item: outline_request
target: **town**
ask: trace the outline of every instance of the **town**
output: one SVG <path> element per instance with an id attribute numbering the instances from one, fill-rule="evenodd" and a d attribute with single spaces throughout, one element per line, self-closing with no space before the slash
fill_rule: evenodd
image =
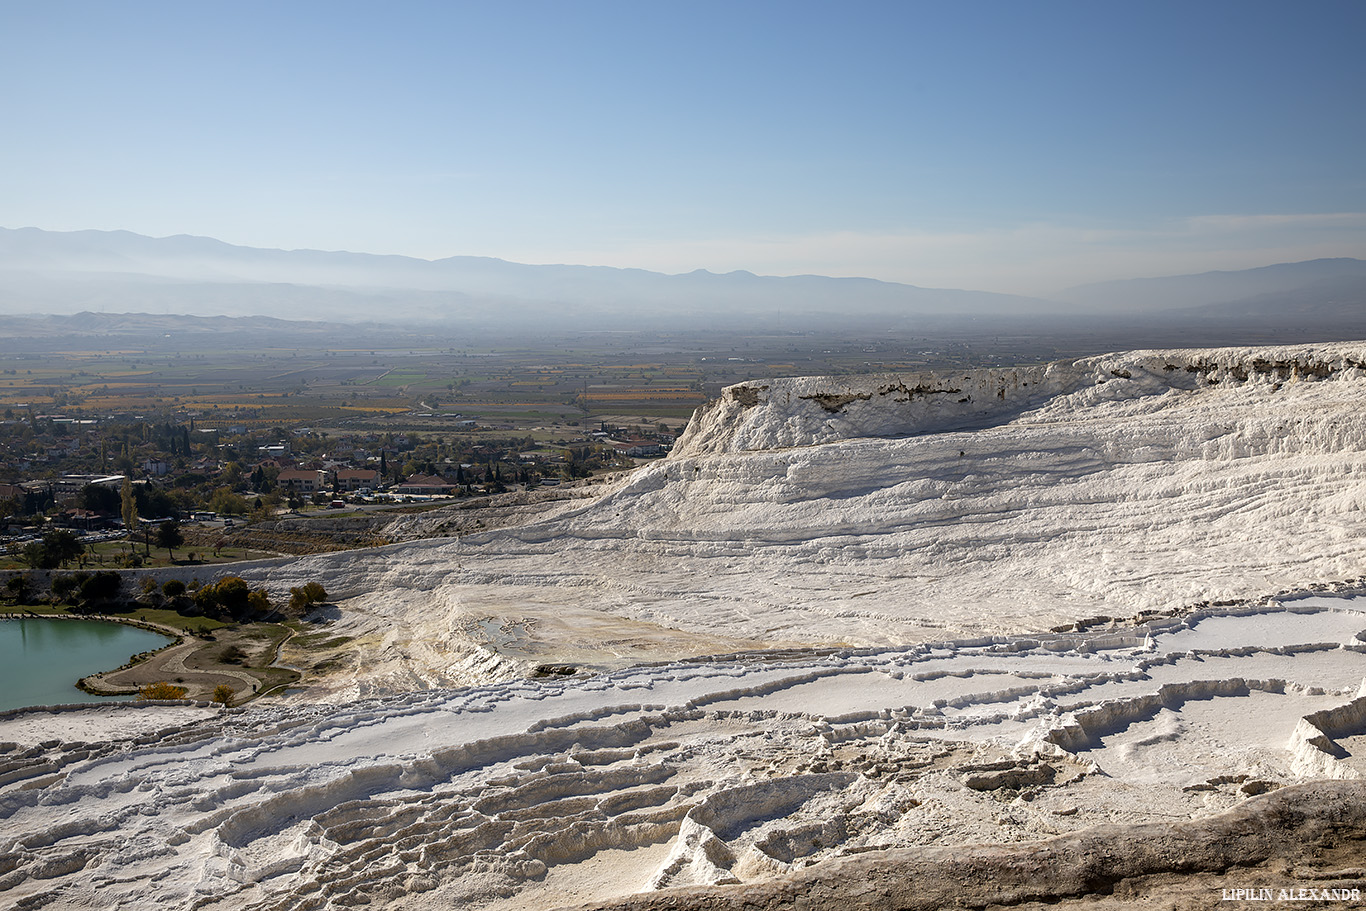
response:
<path id="1" fill-rule="evenodd" d="M 188 423 L 153 422 L 118 416 L 94 419 L 35 413 L 31 419 L 8 419 L 0 428 L 0 444 L 10 476 L 0 487 L 0 509 L 8 560 L 23 566 L 25 547 L 51 529 L 69 529 L 92 546 L 125 538 L 153 540 L 164 524 L 230 530 L 281 515 L 336 514 L 357 507 L 422 504 L 557 485 L 662 455 L 673 438 L 668 428 L 626 428 L 600 423 L 584 434 L 550 440 L 480 433 L 477 425 L 451 436 L 420 432 L 329 434 L 308 428 L 251 430 L 241 427 L 205 430 Z M 127 566 L 140 566 L 148 555 L 125 548 Z"/>

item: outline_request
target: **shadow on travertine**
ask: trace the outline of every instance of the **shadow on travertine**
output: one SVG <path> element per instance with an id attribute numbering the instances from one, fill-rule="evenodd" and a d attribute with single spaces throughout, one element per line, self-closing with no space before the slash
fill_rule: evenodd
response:
<path id="1" fill-rule="evenodd" d="M 1313 782 L 1254 798 L 1223 814 L 1201 820 L 1127 826 L 1099 826 L 1031 844 L 892 849 L 826 861 L 777 882 L 670 890 L 577 907 L 607 911 L 770 911 L 793 909 L 841 911 L 915 911 L 951 908 L 1207 908 L 1236 897 L 1235 889 L 1257 890 L 1242 895 L 1262 901 L 1293 900 L 1340 908 L 1366 907 L 1361 897 L 1366 891 L 1366 782 Z"/>

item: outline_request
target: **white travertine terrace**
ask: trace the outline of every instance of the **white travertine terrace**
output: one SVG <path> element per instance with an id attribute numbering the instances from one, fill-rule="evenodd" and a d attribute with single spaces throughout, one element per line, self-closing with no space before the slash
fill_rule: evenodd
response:
<path id="1" fill-rule="evenodd" d="M 14 908 L 548 908 L 664 888 L 767 881 L 860 852 L 917 845 L 1028 841 L 1096 825 L 1208 817 L 1287 784 L 1366 777 L 1366 603 L 1350 598 L 1365 567 L 1366 344 L 1310 348 L 1130 353 L 1013 371 L 780 380 L 733 387 L 696 417 L 670 459 L 641 468 L 597 497 L 502 531 L 247 566 L 242 575 L 273 588 L 318 578 L 339 598 L 331 628 L 355 636 L 358 661 L 298 696 L 240 711 L 111 706 L 0 717 L 0 894 Z M 526 677 L 535 664 L 592 668 L 572 676 Z"/>

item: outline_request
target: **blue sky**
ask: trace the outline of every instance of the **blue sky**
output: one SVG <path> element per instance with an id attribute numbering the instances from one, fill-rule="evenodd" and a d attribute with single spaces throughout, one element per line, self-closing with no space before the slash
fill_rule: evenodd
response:
<path id="1" fill-rule="evenodd" d="M 866 276 L 927 286 L 1042 293 L 1090 280 L 1253 266 L 1323 256 L 1366 256 L 1365 2 L 1154 2 L 801 2 L 163 3 L 0 0 L 0 124 L 0 226 L 201 234 L 248 246 L 346 250 L 419 256 L 486 255 L 524 262 Z"/>

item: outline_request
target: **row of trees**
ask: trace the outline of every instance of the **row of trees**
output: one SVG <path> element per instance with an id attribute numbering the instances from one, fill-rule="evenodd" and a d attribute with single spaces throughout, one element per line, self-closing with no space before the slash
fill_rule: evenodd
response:
<path id="1" fill-rule="evenodd" d="M 139 687 L 138 695 L 141 700 L 177 700 L 185 698 L 188 692 L 186 687 L 170 683 L 166 681 L 159 681 Z M 212 702 L 224 705 L 230 705 L 235 694 L 234 690 L 230 685 L 220 684 L 213 690 Z"/>
<path id="2" fill-rule="evenodd" d="M 47 570 L 58 569 L 73 561 L 78 560 L 86 551 L 85 545 L 75 533 L 66 529 L 48 529 L 40 540 L 30 542 L 21 549 L 20 559 L 32 569 Z M 174 550 L 184 544 L 184 536 L 178 521 L 171 518 L 157 525 L 154 533 L 148 532 L 146 542 L 149 549 L 153 545 L 166 549 L 169 557 L 174 561 Z"/>
<path id="3" fill-rule="evenodd" d="M 268 618 L 277 613 L 265 587 L 252 588 L 242 577 L 226 576 L 206 584 L 170 579 L 159 585 L 151 576 L 143 577 L 138 595 L 129 599 L 123 595 L 124 580 L 119 572 L 112 570 L 53 575 L 46 593 L 53 602 L 70 605 L 75 611 L 89 613 L 123 613 L 143 607 L 168 608 L 187 616 L 201 616 L 237 622 Z M 291 588 L 285 612 L 296 617 L 301 616 L 314 606 L 326 602 L 328 594 L 319 582 L 309 582 L 302 586 Z M 44 594 L 29 575 L 20 573 L 11 576 L 4 586 L 6 596 L 15 604 L 30 603 Z"/>

